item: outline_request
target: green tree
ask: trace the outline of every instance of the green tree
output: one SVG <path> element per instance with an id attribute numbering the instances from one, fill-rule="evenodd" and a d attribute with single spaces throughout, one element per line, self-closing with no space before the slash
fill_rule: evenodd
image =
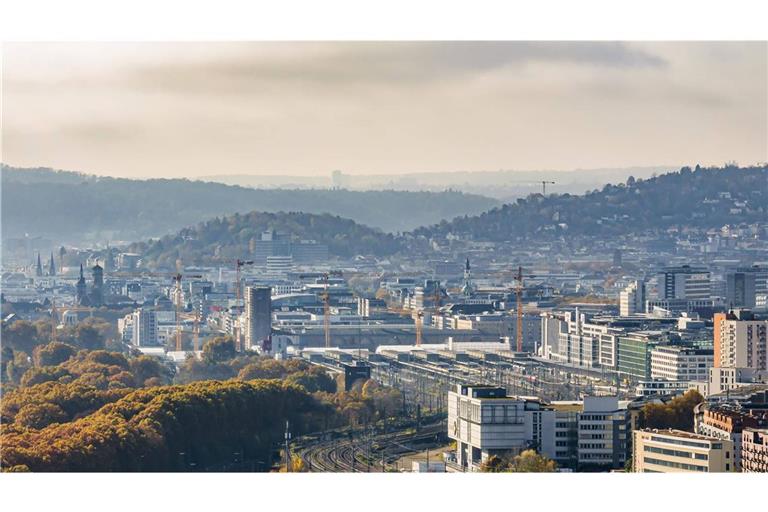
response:
<path id="1" fill-rule="evenodd" d="M 237 354 L 235 349 L 234 340 L 230 337 L 219 336 L 205 343 L 203 347 L 203 357 L 206 362 L 213 363 L 228 361 L 234 358 Z"/>

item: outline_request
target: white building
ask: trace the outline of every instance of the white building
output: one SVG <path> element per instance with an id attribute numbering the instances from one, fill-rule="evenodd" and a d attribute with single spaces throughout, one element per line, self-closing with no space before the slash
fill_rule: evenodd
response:
<path id="1" fill-rule="evenodd" d="M 704 268 L 683 265 L 678 267 L 668 267 L 658 274 L 658 285 L 657 290 L 659 299 L 708 299 L 712 297 L 710 272 Z"/>
<path id="2" fill-rule="evenodd" d="M 620 316 L 630 316 L 646 312 L 645 311 L 646 291 L 645 283 L 641 281 L 632 281 L 625 289 L 620 292 Z"/>
<path id="3" fill-rule="evenodd" d="M 135 347 L 154 346 L 159 343 L 158 336 L 158 325 L 156 311 L 146 308 L 139 308 L 132 314 L 133 318 L 132 325 L 132 343 Z"/>
<path id="4" fill-rule="evenodd" d="M 759 371 L 768 370 L 768 320 L 758 320 L 750 310 L 732 310 L 727 313 L 718 313 L 714 315 L 714 347 L 715 359 L 714 366 L 723 367 L 748 368 Z"/>
<path id="5" fill-rule="evenodd" d="M 698 381 L 707 379 L 710 368 L 713 364 L 714 356 L 712 350 L 678 346 L 668 346 L 664 345 L 651 349 L 651 379 L 663 379 L 671 381 Z"/>
<path id="6" fill-rule="evenodd" d="M 583 412 L 579 415 L 578 426 L 578 463 L 580 467 L 587 466 L 602 466 L 610 468 L 618 468 L 623 467 L 629 454 L 630 440 L 630 416 L 626 406 L 620 405 L 617 397 L 584 397 Z"/>

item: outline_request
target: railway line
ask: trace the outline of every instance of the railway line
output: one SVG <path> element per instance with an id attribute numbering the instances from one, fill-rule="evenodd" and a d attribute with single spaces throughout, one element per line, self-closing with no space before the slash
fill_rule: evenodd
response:
<path id="1" fill-rule="evenodd" d="M 446 429 L 445 422 L 441 421 L 426 426 L 416 433 L 412 429 L 376 434 L 360 432 L 358 437 L 314 440 L 306 439 L 293 450 L 302 458 L 309 472 L 386 472 L 394 462 L 404 455 L 418 452 L 431 447 L 443 444 L 441 441 L 445 435 Z"/>

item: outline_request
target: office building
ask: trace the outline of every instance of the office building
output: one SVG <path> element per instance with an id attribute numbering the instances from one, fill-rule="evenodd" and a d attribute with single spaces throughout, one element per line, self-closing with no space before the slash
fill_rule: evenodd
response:
<path id="1" fill-rule="evenodd" d="M 688 265 L 684 265 L 677 267 L 668 267 L 662 270 L 658 275 L 658 286 L 657 291 L 659 299 L 684 299 L 688 300 L 693 299 L 707 299 L 711 298 L 711 285 L 710 272 L 704 268 L 700 267 L 692 267 Z"/>
<path id="2" fill-rule="evenodd" d="M 673 345 L 661 345 L 651 350 L 651 378 L 682 382 L 691 381 L 703 381 L 707 379 L 709 374 L 709 369 L 713 364 L 713 350 Z"/>
<path id="3" fill-rule="evenodd" d="M 756 305 L 756 295 L 757 297 L 756 282 L 757 272 L 749 271 L 738 271 L 726 273 L 726 287 L 725 300 L 727 308 L 754 308 Z"/>
<path id="4" fill-rule="evenodd" d="M 578 418 L 578 466 L 582 468 L 620 468 L 624 466 L 629 455 L 630 443 L 630 416 L 626 406 L 620 406 L 617 397 L 605 396 L 586 396 L 583 402 L 583 409 Z"/>
<path id="5" fill-rule="evenodd" d="M 271 288 L 267 286 L 250 286 L 245 288 L 245 344 L 246 348 L 250 348 L 262 345 L 264 341 L 269 340 L 271 333 Z"/>
<path id="6" fill-rule="evenodd" d="M 678 430 L 666 430 L 644 429 L 633 431 L 633 471 L 645 473 L 700 472 L 735 472 L 734 447 L 731 441 Z"/>

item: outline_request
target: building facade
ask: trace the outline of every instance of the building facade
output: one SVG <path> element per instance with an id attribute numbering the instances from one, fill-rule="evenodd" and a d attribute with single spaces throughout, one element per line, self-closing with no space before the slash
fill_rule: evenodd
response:
<path id="1" fill-rule="evenodd" d="M 272 326 L 271 321 L 271 312 L 272 308 L 271 299 L 271 288 L 267 286 L 248 286 L 245 290 L 245 338 L 246 348 L 254 348 L 262 345 L 270 339 Z"/>
<path id="2" fill-rule="evenodd" d="M 698 434 L 677 430 L 642 429 L 633 431 L 633 471 L 643 473 L 704 472 L 735 472 L 733 442 Z"/>

